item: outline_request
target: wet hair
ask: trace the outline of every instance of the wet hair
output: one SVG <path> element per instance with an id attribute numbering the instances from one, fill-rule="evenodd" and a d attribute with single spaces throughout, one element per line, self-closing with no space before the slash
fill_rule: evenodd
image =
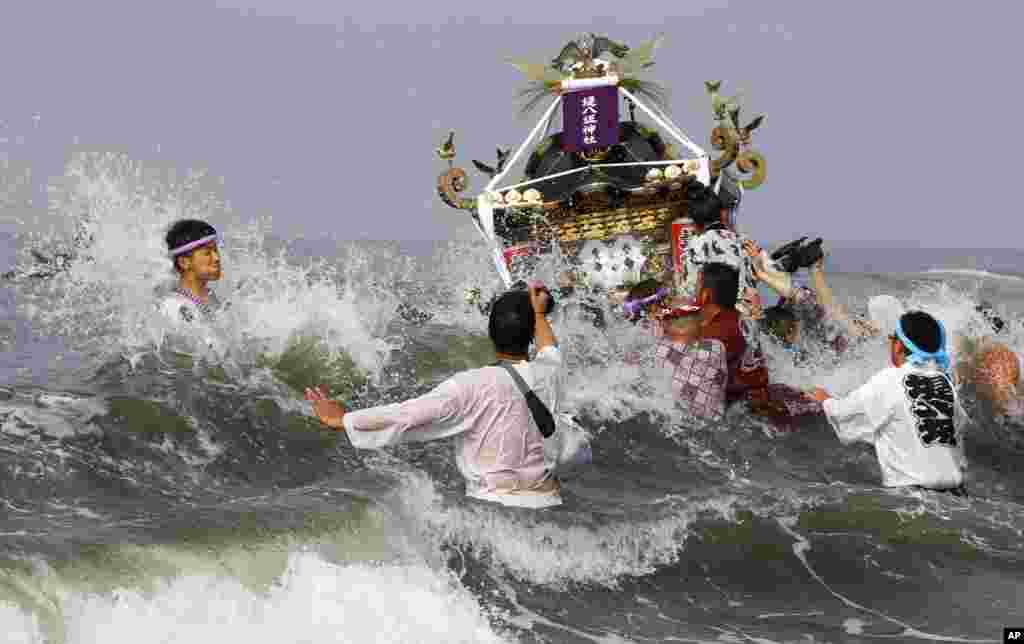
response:
<path id="1" fill-rule="evenodd" d="M 920 349 L 926 352 L 933 353 L 941 349 L 942 339 L 942 331 L 936 319 L 926 312 L 920 311 L 910 311 L 901 316 L 900 325 L 906 337 Z"/>
<path id="2" fill-rule="evenodd" d="M 184 245 L 195 241 L 207 236 L 217 234 L 213 226 L 204 221 L 192 219 L 184 219 L 176 222 L 170 227 L 164 238 L 169 252 Z M 171 259 L 175 269 L 180 272 L 180 267 L 177 260 L 188 255 L 187 253 Z"/>
<path id="3" fill-rule="evenodd" d="M 719 263 L 708 263 L 702 267 L 702 288 L 710 291 L 713 303 L 724 309 L 734 309 L 737 303 L 739 286 L 739 274 L 737 270 L 725 264 Z"/>
<path id="4" fill-rule="evenodd" d="M 488 332 L 497 352 L 512 354 L 526 354 L 533 339 L 536 323 L 532 306 L 527 291 L 506 291 L 491 304 Z"/>
<path id="5" fill-rule="evenodd" d="M 781 304 L 779 304 L 764 310 L 764 316 L 760 322 L 763 331 L 775 337 L 781 341 L 785 341 L 789 331 L 797 321 L 796 315 L 787 307 Z"/>
<path id="6" fill-rule="evenodd" d="M 661 283 L 655 278 L 649 278 L 638 283 L 631 287 L 624 302 L 627 319 L 636 323 L 645 317 L 645 312 L 646 306 L 641 306 L 638 302 L 656 295 L 659 290 L 663 288 Z"/>
<path id="7" fill-rule="evenodd" d="M 687 216 L 697 225 L 705 228 L 722 221 L 722 201 L 709 187 L 698 182 L 694 181 L 699 187 L 694 187 L 688 190 L 686 196 L 689 201 L 689 206 L 686 211 Z"/>
<path id="8" fill-rule="evenodd" d="M 1001 317 L 997 315 L 995 311 L 991 305 L 987 303 L 981 303 L 975 307 L 975 311 L 981 314 L 992 329 L 994 333 L 998 333 L 1002 331 L 1005 326 L 1005 322 Z"/>

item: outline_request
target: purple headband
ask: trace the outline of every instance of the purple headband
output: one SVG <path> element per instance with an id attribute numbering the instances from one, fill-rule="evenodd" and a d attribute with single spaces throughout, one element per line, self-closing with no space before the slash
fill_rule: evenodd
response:
<path id="1" fill-rule="evenodd" d="M 623 306 L 626 314 L 630 316 L 638 314 L 644 307 L 657 302 L 668 295 L 668 289 L 663 287 L 657 290 L 653 295 L 640 299 L 630 300 L 626 301 Z"/>
<path id="2" fill-rule="evenodd" d="M 218 234 L 214 233 L 214 234 L 206 236 L 178 247 L 170 251 L 171 256 L 175 257 L 193 250 L 199 247 L 218 240 L 219 238 Z"/>

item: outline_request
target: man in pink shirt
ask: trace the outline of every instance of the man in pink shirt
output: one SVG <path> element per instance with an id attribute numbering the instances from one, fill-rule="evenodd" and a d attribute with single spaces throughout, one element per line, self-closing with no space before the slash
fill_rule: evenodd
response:
<path id="1" fill-rule="evenodd" d="M 557 441 L 572 440 L 573 432 L 561 426 L 552 437 L 545 440 L 514 377 L 502 366 L 490 366 L 457 373 L 425 395 L 406 401 L 351 412 L 327 397 L 323 387 L 306 390 L 306 399 L 313 402 L 313 410 L 323 423 L 338 430 L 344 429 L 354 448 L 377 449 L 393 445 L 455 437 L 455 461 L 466 480 L 467 496 L 514 506 L 538 508 L 561 505 L 560 484 L 554 472 L 567 450 Z M 490 311 L 489 332 L 498 360 L 514 369 L 556 418 L 560 392 L 559 372 L 562 362 L 556 339 L 545 315 L 550 295 L 542 288 L 507 291 L 494 302 Z M 536 345 L 536 356 L 529 360 L 530 343 Z"/>

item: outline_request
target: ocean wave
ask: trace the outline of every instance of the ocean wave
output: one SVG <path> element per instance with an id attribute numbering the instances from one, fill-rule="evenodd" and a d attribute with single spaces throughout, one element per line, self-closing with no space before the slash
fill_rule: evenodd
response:
<path id="1" fill-rule="evenodd" d="M 974 269 L 940 268 L 933 268 L 923 271 L 928 274 L 941 274 L 958 275 L 962 276 L 1024 282 L 1024 277 L 1017 275 L 992 272 L 986 270 Z"/>
<path id="2" fill-rule="evenodd" d="M 639 578 L 677 562 L 692 525 L 701 515 L 732 516 L 735 498 L 727 497 L 696 502 L 671 499 L 662 507 L 661 517 L 638 519 L 626 516 L 598 517 L 592 514 L 552 513 L 524 515 L 496 505 L 475 503 L 460 505 L 447 505 L 429 478 L 417 471 L 399 471 L 392 465 L 389 469 L 403 481 L 399 493 L 405 516 L 440 546 L 454 546 L 488 558 L 514 578 L 530 583 L 560 588 L 573 584 L 598 585 L 616 589 L 623 577 Z"/>
<path id="3" fill-rule="evenodd" d="M 277 644 L 284 642 L 500 643 L 512 641 L 492 627 L 489 612 L 447 572 L 439 572 L 421 564 L 335 564 L 314 553 L 298 552 L 289 555 L 285 571 L 265 590 L 256 590 L 216 570 L 170 577 L 149 591 L 119 587 L 98 594 L 60 585 L 52 589 L 61 598 L 56 612 L 39 611 L 48 600 L 38 595 L 22 602 L 36 609 L 0 602 L 0 620 L 7 642 L 22 644 L 144 644 L 149 642 L 165 644 L 223 641 Z"/>
<path id="4" fill-rule="evenodd" d="M 325 383 L 353 408 L 405 399 L 458 370 L 484 364 L 492 357 L 483 314 L 464 292 L 478 288 L 482 302 L 500 290 L 487 251 L 477 241 L 448 243 L 414 272 L 399 254 L 356 246 L 329 257 L 287 256 L 268 249 L 266 227 L 246 225 L 226 213 L 204 187 L 145 179 L 136 164 L 103 158 L 76 161 L 55 191 L 54 216 L 68 225 L 80 221 L 92 236 L 91 257 L 43 280 L 12 281 L 19 313 L 40 336 L 65 338 L 74 350 L 97 349 L 96 372 L 72 379 L 89 393 L 0 389 L 0 483 L 4 484 L 6 555 L 32 561 L 0 559 L 0 623 L 11 641 L 41 643 L 184 641 L 504 641 L 496 622 L 533 621 L 580 636 L 619 590 L 639 588 L 673 620 L 682 613 L 714 626 L 744 620 L 744 610 L 781 616 L 778 591 L 747 588 L 771 569 L 753 566 L 755 550 L 766 554 L 788 584 L 795 563 L 790 537 L 764 527 L 770 517 L 795 515 L 802 539 L 828 542 L 838 561 L 861 555 L 850 534 L 886 564 L 881 580 L 862 585 L 865 591 L 899 605 L 891 579 L 932 583 L 933 568 L 896 565 L 919 557 L 982 552 L 1003 568 L 977 595 L 1019 583 L 1019 536 L 1019 505 L 982 517 L 978 498 L 1011 499 L 1021 487 L 1012 467 L 978 450 L 978 435 L 970 435 L 972 501 L 962 508 L 941 496 L 894 508 L 847 501 L 854 493 L 879 498 L 877 459 L 868 449 L 843 448 L 827 427 L 782 436 L 755 428 L 743 407 L 734 408 L 720 427 L 696 429 L 677 414 L 667 378 L 651 367 L 652 336 L 610 312 L 603 328 L 565 315 L 553 319 L 568 368 L 562 411 L 579 414 L 595 438 L 595 470 L 565 483 L 565 506 L 545 512 L 520 511 L 466 499 L 447 444 L 405 445 L 378 455 L 355 452 L 340 434 L 317 424 L 300 393 L 303 385 Z M 225 274 L 217 293 L 231 306 L 221 314 L 227 356 L 172 357 L 151 311 L 156 289 L 172 278 L 159 234 L 172 219 L 186 215 L 206 216 L 224 231 Z M 939 279 L 899 272 L 883 280 L 850 274 L 835 279 L 836 291 L 861 306 L 881 289 L 942 319 L 951 334 L 985 327 L 959 274 L 999 280 L 986 286 L 1013 296 L 1016 276 L 960 269 L 932 269 Z M 884 341 L 868 341 L 837 360 L 795 364 L 785 352 L 770 349 L 773 380 L 803 388 L 819 385 L 839 395 L 860 385 L 890 360 Z M 492 593 L 494 585 L 565 597 L 555 608 L 531 605 L 506 621 L 509 596 Z M 655 641 L 664 633 L 628 611 L 608 616 L 609 632 Z M 828 641 L 866 627 L 855 606 L 845 622 L 808 624 Z M 334 517 L 351 493 L 372 510 L 352 519 Z M 553 284 L 565 265 L 552 256 L 539 263 L 535 276 Z M 762 641 L 797 628 L 747 622 Z M 699 565 L 720 571 L 703 600 Z M 1004 457 L 1009 438 L 992 437 L 989 451 Z M 0 327 L 0 344 L 17 344 L 19 331 Z M 415 308 L 428 323 L 395 314 L 403 304 Z M 1024 337 L 1013 330 L 1002 337 L 1019 350 Z M 674 579 L 697 575 L 683 593 Z M 808 596 L 808 585 L 792 584 L 794 595 Z M 917 615 L 920 607 L 901 604 L 898 612 Z M 946 610 L 930 608 L 926 617 L 938 620 Z M 813 605 L 832 618 L 832 604 Z"/>

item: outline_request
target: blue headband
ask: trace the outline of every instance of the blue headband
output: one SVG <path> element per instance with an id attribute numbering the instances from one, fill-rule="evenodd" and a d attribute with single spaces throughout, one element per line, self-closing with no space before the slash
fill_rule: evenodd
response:
<path id="1" fill-rule="evenodd" d="M 939 349 L 934 352 L 927 352 L 919 348 L 907 337 L 902 328 L 902 318 L 897 322 L 896 335 L 906 348 L 910 350 L 911 354 L 907 357 L 907 361 L 913 364 L 923 365 L 929 361 L 934 360 L 944 372 L 948 373 L 950 366 L 949 357 L 945 347 L 946 343 L 946 336 L 944 327 L 939 320 L 935 320 L 938 325 L 940 334 L 940 342 Z"/>

